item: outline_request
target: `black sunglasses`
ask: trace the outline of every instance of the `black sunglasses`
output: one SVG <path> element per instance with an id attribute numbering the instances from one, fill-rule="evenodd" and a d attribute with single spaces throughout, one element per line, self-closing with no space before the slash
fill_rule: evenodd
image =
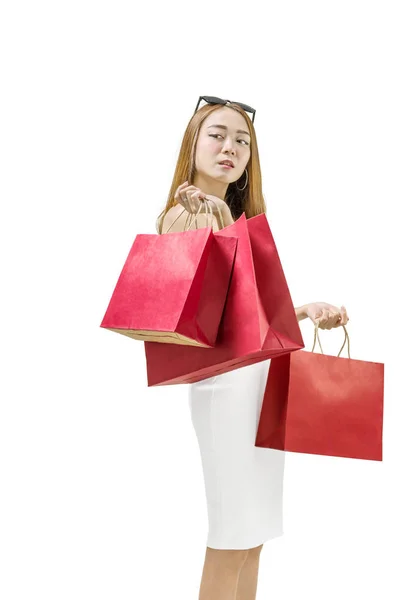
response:
<path id="1" fill-rule="evenodd" d="M 209 104 L 218 104 L 225 105 L 228 103 L 234 103 L 240 106 L 243 110 L 247 112 L 252 113 L 252 122 L 254 123 L 255 116 L 256 110 L 248 105 L 238 102 L 234 102 L 232 101 L 210 96 L 200 96 L 195 110 L 194 114 L 197 112 L 199 105 L 202 99 Z"/>

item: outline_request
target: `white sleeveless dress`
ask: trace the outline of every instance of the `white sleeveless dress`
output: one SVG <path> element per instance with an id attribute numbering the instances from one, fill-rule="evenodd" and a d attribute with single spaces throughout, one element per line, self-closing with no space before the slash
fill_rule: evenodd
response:
<path id="1" fill-rule="evenodd" d="M 283 534 L 283 488 L 285 451 L 256 447 L 255 442 L 261 408 L 271 360 L 256 363 L 194 383 L 189 385 L 189 404 L 192 421 L 198 440 L 202 461 L 209 526 L 207 546 L 216 549 L 251 549 Z"/>

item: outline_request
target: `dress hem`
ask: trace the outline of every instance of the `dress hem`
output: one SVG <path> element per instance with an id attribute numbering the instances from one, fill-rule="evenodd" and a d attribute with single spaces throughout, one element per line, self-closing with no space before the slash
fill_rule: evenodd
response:
<path id="1" fill-rule="evenodd" d="M 214 543 L 210 540 L 207 541 L 207 547 L 212 549 L 229 550 L 240 550 L 251 549 L 259 546 L 267 542 L 282 536 L 285 534 L 282 528 L 281 530 L 274 534 L 268 535 L 270 536 L 265 536 L 256 543 L 246 544 L 245 545 L 241 544 L 228 544 Z"/>

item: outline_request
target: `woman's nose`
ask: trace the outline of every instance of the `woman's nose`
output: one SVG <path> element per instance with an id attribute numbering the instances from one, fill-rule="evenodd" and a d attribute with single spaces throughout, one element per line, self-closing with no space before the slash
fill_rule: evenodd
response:
<path id="1" fill-rule="evenodd" d="M 233 142 L 228 138 L 226 138 L 226 139 L 223 146 L 223 151 L 229 150 L 227 151 L 231 152 L 233 149 Z"/>

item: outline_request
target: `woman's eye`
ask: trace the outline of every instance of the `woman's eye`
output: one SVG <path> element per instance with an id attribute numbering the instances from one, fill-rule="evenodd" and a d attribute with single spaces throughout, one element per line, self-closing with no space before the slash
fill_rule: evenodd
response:
<path id="1" fill-rule="evenodd" d="M 221 134 L 208 134 L 212 137 L 217 138 L 219 136 L 223 137 L 222 136 Z M 237 140 L 245 143 L 245 145 L 250 145 L 248 144 L 250 143 L 245 140 L 241 139 L 239 140 Z"/>

